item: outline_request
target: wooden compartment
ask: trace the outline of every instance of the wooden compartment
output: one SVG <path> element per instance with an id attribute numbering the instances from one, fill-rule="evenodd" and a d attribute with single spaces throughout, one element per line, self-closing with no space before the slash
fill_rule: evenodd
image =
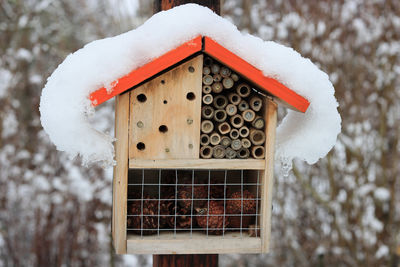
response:
<path id="1" fill-rule="evenodd" d="M 225 253 L 265 253 L 269 251 L 270 226 L 275 131 L 276 127 L 276 104 L 271 98 L 262 96 L 263 106 L 259 114 L 265 119 L 266 125 L 262 130 L 266 137 L 263 147 L 265 151 L 265 158 L 257 159 L 203 159 L 199 157 L 200 151 L 202 76 L 203 55 L 198 55 L 128 92 L 117 96 L 116 109 L 116 159 L 118 163 L 114 170 L 113 191 L 113 214 L 112 227 L 114 246 L 117 253 L 148 254 Z M 228 229 L 221 235 L 208 235 L 204 228 L 176 229 L 161 229 L 158 223 L 156 232 L 150 235 L 143 235 L 143 231 L 134 231 L 127 226 L 127 221 L 131 215 L 128 211 L 128 204 L 132 199 L 132 191 L 140 195 L 139 200 L 143 199 L 144 192 L 159 201 L 160 194 L 159 181 L 161 171 L 161 179 L 164 174 L 178 172 L 194 172 L 194 179 L 208 173 L 228 174 L 228 182 L 236 183 L 233 187 L 246 189 L 252 192 L 257 200 L 257 220 L 252 222 L 260 231 L 255 238 L 248 235 L 249 229 Z M 146 147 L 139 150 L 138 143 L 143 143 Z M 163 124 L 167 127 L 167 132 L 160 128 Z M 258 189 L 248 183 L 257 184 Z M 141 93 L 146 96 L 144 102 Z"/>

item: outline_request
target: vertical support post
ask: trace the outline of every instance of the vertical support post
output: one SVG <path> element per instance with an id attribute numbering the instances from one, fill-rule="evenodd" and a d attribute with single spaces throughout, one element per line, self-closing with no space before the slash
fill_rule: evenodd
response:
<path id="1" fill-rule="evenodd" d="M 119 163 L 114 167 L 113 188 L 113 205 L 112 224 L 113 244 L 117 254 L 122 254 L 126 253 L 126 238 L 127 206 L 128 158 L 128 152 L 129 106 L 130 102 L 129 99 L 130 93 L 126 93 L 117 96 L 115 104 L 115 135 L 117 139 L 115 147 L 116 155 L 116 161 Z"/>
<path id="2" fill-rule="evenodd" d="M 153 267 L 178 267 L 191 266 L 214 267 L 218 267 L 218 254 L 205 254 L 203 255 L 153 255 Z M 154 14 L 163 10 L 167 10 L 180 5 L 190 3 L 196 3 L 200 5 L 205 6 L 209 8 L 219 15 L 220 13 L 220 0 L 154 0 Z"/>
<path id="3" fill-rule="evenodd" d="M 274 168 L 274 154 L 275 138 L 277 119 L 277 104 L 271 99 L 267 97 L 266 101 L 265 113 L 266 123 L 265 132 L 266 136 L 265 149 L 265 169 L 263 172 L 261 194 L 262 199 L 261 206 L 261 220 L 260 224 L 261 228 L 262 250 L 263 254 L 269 252 L 270 245 L 271 225 L 272 197 L 273 182 Z"/>

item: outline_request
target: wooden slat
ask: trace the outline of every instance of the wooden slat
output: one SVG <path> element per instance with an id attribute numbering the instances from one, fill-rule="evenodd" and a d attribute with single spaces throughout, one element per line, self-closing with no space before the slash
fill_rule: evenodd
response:
<path id="1" fill-rule="evenodd" d="M 224 237 L 220 236 L 212 235 L 207 236 L 203 233 L 194 232 L 191 237 L 189 232 L 185 232 L 183 233 L 177 233 L 175 239 L 173 233 L 160 233 L 160 237 L 150 236 L 143 236 L 143 238 L 139 236 L 131 235 L 128 236 L 127 245 L 127 253 L 132 254 L 203 254 L 244 253 L 261 253 L 261 238 L 249 237 L 240 237 L 240 233 L 226 232 Z"/>
<path id="2" fill-rule="evenodd" d="M 115 135 L 117 140 L 115 145 L 116 155 L 116 160 L 118 164 L 114 167 L 113 188 L 113 205 L 112 226 L 113 244 L 117 254 L 122 254 L 126 253 L 126 223 L 127 201 L 127 187 L 128 165 L 128 135 L 129 113 L 129 94 L 123 94 L 116 97 L 115 121 Z"/>
<path id="3" fill-rule="evenodd" d="M 117 95 L 122 93 L 130 88 L 139 84 L 147 79 L 168 68 L 201 50 L 202 46 L 202 38 L 203 37 L 199 36 L 170 51 L 156 59 L 145 65 L 139 68 L 132 71 L 128 74 L 117 80 L 113 82 L 114 86 L 111 92 L 107 92 L 107 88 L 101 88 L 94 92 L 90 95 L 90 99 L 94 107 L 100 104 Z"/>
<path id="4" fill-rule="evenodd" d="M 266 139 L 265 148 L 266 155 L 265 160 L 265 171 L 263 171 L 263 177 L 261 191 L 262 202 L 261 203 L 261 220 L 260 224 L 261 228 L 262 246 L 262 253 L 268 253 L 270 248 L 271 224 L 272 196 L 274 167 L 274 154 L 275 138 L 277 119 L 277 105 L 271 99 L 267 98 L 265 108 L 266 127 L 265 128 Z"/>
<path id="5" fill-rule="evenodd" d="M 194 58 L 155 78 L 138 87 L 130 92 L 131 96 L 130 129 L 131 134 L 129 140 L 130 144 L 129 151 L 129 157 L 137 159 L 191 159 L 199 158 L 201 109 L 202 77 L 203 55 L 199 55 Z M 145 148 L 141 149 L 136 146 L 140 143 L 144 143 Z M 146 96 L 146 101 L 140 102 L 140 96 Z M 165 127 L 164 132 L 160 131 L 160 127 Z"/>
<path id="6" fill-rule="evenodd" d="M 202 159 L 168 160 L 150 160 L 134 159 L 130 158 L 129 161 L 129 168 L 144 169 L 205 169 L 222 169 L 239 170 L 243 169 L 252 170 L 263 170 L 265 167 L 265 160 L 245 159 Z"/>
<path id="7" fill-rule="evenodd" d="M 261 71 L 247 62 L 208 37 L 204 37 L 204 52 L 215 58 L 243 76 L 269 93 L 277 97 L 292 107 L 299 111 L 304 112 L 306 111 L 309 105 L 308 100 L 299 95 L 276 80 L 268 77 L 265 77 Z"/>

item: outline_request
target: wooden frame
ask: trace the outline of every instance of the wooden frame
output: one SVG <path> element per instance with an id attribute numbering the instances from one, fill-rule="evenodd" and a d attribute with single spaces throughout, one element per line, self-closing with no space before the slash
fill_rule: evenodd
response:
<path id="1" fill-rule="evenodd" d="M 273 175 L 275 134 L 277 117 L 277 105 L 270 97 L 264 100 L 266 122 L 265 133 L 267 137 L 265 147 L 267 152 L 264 160 L 251 159 L 247 160 L 187 159 L 189 160 L 170 159 L 150 160 L 128 159 L 129 141 L 129 134 L 130 93 L 118 95 L 116 103 L 116 157 L 118 164 L 114 170 L 113 195 L 113 216 L 112 220 L 113 244 L 118 254 L 188 254 L 193 253 L 197 254 L 216 253 L 269 253 L 270 245 Z M 242 237 L 237 233 L 226 232 L 224 236 L 208 236 L 198 233 L 193 233 L 191 237 L 189 233 L 179 233 L 174 237 L 170 234 L 162 234 L 158 237 L 152 236 L 135 236 L 127 235 L 126 227 L 127 211 L 127 185 L 128 167 L 132 168 L 193 169 L 244 169 L 261 170 L 261 214 L 260 219 L 261 233 L 260 237 Z"/>

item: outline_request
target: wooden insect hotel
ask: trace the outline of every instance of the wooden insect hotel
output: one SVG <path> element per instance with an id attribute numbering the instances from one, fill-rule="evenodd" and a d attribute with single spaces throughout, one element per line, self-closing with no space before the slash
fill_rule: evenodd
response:
<path id="1" fill-rule="evenodd" d="M 92 104 L 98 105 L 116 95 L 115 121 L 116 143 L 116 165 L 114 169 L 112 231 L 114 247 L 117 253 L 142 254 L 268 253 L 271 227 L 271 202 L 273 179 L 274 145 L 277 116 L 277 102 L 304 113 L 309 105 L 308 101 L 274 79 L 264 76 L 262 72 L 208 37 L 199 36 L 119 79 L 110 93 L 103 87 L 91 95 Z"/>

